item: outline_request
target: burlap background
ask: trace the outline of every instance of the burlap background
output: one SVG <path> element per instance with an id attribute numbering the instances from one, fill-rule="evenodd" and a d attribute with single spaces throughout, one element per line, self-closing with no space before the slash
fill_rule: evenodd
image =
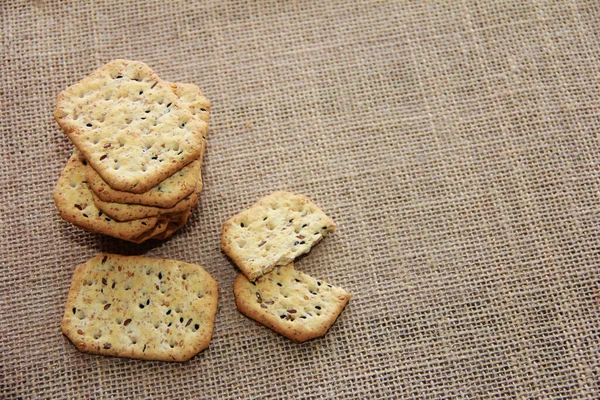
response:
<path id="1" fill-rule="evenodd" d="M 598 1 L 332 2 L 60 1 L 7 1 L 2 1 L 1 150 L 0 399 L 82 398 L 89 399 L 136 398 L 599 398 L 600 361 L 599 186 L 599 10 Z M 185 230 L 166 243 L 133 245 L 79 230 L 61 221 L 50 195 L 72 147 L 51 117 L 57 93 L 114 57 L 145 61 L 164 79 L 198 84 L 212 101 L 209 149 L 204 167 L 205 188 L 198 208 Z M 74 266 L 103 251 L 173 258 L 202 264 L 221 284 L 220 307 L 211 347 L 185 364 L 170 364 L 99 357 L 78 353 L 60 331 L 60 320 Z M 244 317 L 235 308 L 231 286 L 238 272 L 218 248 L 222 221 L 277 188 L 307 194 L 338 222 L 338 230 L 297 263 L 299 269 L 347 288 L 355 297 L 325 338 L 298 346 Z"/>

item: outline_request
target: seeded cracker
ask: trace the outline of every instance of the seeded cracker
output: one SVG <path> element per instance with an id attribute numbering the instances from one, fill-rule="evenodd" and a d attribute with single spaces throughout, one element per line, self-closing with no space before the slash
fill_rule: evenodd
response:
<path id="1" fill-rule="evenodd" d="M 119 221 L 128 221 L 137 219 L 165 215 L 167 214 L 180 213 L 190 210 L 196 206 L 203 186 L 202 178 L 198 177 L 196 188 L 191 194 L 172 207 L 168 208 L 164 208 L 132 204 L 126 204 L 101 201 L 93 192 L 93 197 L 95 205 L 109 216 Z"/>
<path id="2" fill-rule="evenodd" d="M 325 335 L 342 311 L 349 300 L 351 295 L 343 289 L 313 278 L 306 274 L 295 270 L 292 262 L 286 266 L 276 267 L 268 274 L 259 278 L 253 283 L 240 273 L 234 283 L 234 292 L 237 308 L 245 315 L 270 328 L 276 332 L 294 341 L 299 343 Z"/>
<path id="3" fill-rule="evenodd" d="M 140 242 L 140 236 L 149 231 L 157 224 L 158 219 L 154 217 L 125 222 L 118 222 L 107 216 L 95 206 L 92 195 L 85 180 L 85 172 L 86 168 L 85 161 L 81 153 L 75 150 L 68 162 L 54 190 L 54 198 L 58 211 L 64 220 L 86 230 L 101 233 L 118 238 L 138 243 Z"/>
<path id="4" fill-rule="evenodd" d="M 91 188 L 100 200 L 107 202 L 130 204 L 136 204 L 168 208 L 173 207 L 187 196 L 193 193 L 197 180 L 200 175 L 203 155 L 202 156 L 156 186 L 141 194 L 136 194 L 114 190 L 99 176 L 91 166 L 88 167 L 87 178 Z M 208 99 L 204 96 L 199 88 L 193 84 L 173 83 L 171 88 L 185 106 L 197 117 L 208 123 L 211 105 Z"/>
<path id="5" fill-rule="evenodd" d="M 200 266 L 177 261 L 106 254 L 100 254 L 77 268 L 74 274 L 62 322 L 62 331 L 80 351 L 102 355 L 151 360 L 174 361 L 186 361 L 210 345 L 217 307 L 218 289 L 216 281 Z"/>
<path id="6" fill-rule="evenodd" d="M 222 249 L 234 262 L 248 279 L 252 281 L 265 274 L 278 265 L 286 265 L 299 256 L 307 252 L 324 237 L 335 229 L 335 223 L 313 203 L 307 197 L 286 192 L 276 192 L 259 200 L 256 204 L 225 222 L 222 228 L 221 243 Z"/>
<path id="7" fill-rule="evenodd" d="M 162 80 L 146 65 L 140 62 L 117 60 L 104 66 L 59 94 L 55 114 L 56 120 L 86 159 L 104 180 L 115 190 L 142 193 L 155 186 L 200 156 L 204 151 L 207 122 L 193 115 L 172 90 L 170 84 Z"/>

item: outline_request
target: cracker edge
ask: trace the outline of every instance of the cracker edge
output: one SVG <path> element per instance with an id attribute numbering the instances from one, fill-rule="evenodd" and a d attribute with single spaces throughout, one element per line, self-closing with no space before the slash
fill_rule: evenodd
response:
<path id="1" fill-rule="evenodd" d="M 52 196 L 57 210 L 62 220 L 71 224 L 84 231 L 96 234 L 100 234 L 135 243 L 142 243 L 135 240 L 137 238 L 153 228 L 158 222 L 158 218 L 154 217 L 144 218 L 144 220 L 149 220 L 148 229 L 136 234 L 137 235 L 121 232 L 110 232 L 94 229 L 89 225 L 80 224 L 78 218 L 74 217 L 72 212 L 59 206 L 63 203 L 62 199 L 65 198 L 59 188 L 59 182 L 63 178 L 65 171 L 69 168 L 69 164 L 76 153 L 79 153 L 80 157 L 84 157 L 76 148 L 69 158 L 58 179 L 53 190 L 53 194 Z M 113 219 L 114 223 L 125 224 L 131 221 L 124 222 L 120 222 Z M 88 185 L 87 190 L 91 191 Z"/>
<path id="2" fill-rule="evenodd" d="M 136 204 L 164 208 L 170 208 L 174 206 L 193 192 L 195 187 L 186 185 L 186 190 L 184 190 L 177 196 L 170 197 L 159 195 L 154 196 L 158 198 L 151 201 L 139 200 L 138 197 L 143 197 L 145 193 L 138 194 L 116 190 L 111 187 L 102 178 L 93 168 L 89 163 L 86 173 L 86 179 L 90 182 L 88 186 L 99 199 L 105 202 L 124 203 Z"/>
<path id="3" fill-rule="evenodd" d="M 135 204 L 131 204 L 115 202 L 105 202 L 98 197 L 95 192 L 91 191 L 94 203 L 97 208 L 113 219 L 120 222 L 125 222 L 134 220 L 154 217 L 159 218 L 173 214 L 185 213 L 185 212 L 189 211 L 197 205 L 199 196 L 203 186 L 200 178 L 196 187 L 199 185 L 200 189 L 195 189 L 194 191 L 172 207 L 166 208 Z M 130 215 L 127 217 L 118 214 L 126 212 L 122 209 L 129 206 L 133 206 L 137 209 L 141 209 L 143 211 L 138 211 L 138 215 Z M 122 207 L 120 211 L 113 211 L 114 207 Z M 183 204 L 184 201 L 189 204 Z"/>

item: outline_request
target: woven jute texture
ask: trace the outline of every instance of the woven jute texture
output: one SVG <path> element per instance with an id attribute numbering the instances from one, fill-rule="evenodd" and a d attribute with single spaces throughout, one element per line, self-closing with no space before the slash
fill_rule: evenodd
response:
<path id="1" fill-rule="evenodd" d="M 80 398 L 85 399 L 356 398 L 600 399 L 600 263 L 599 229 L 600 7 L 597 1 L 374 1 L 370 2 L 290 1 L 247 2 L 141 1 L 2 1 L 0 207 L 0 399 Z M 60 220 L 50 194 L 73 148 L 51 115 L 59 92 L 116 57 L 146 62 L 166 81 L 195 83 L 213 103 L 203 178 L 205 186 L 199 204 L 184 230 L 166 242 L 135 245 L 80 230 Z M 60 322 L 74 267 L 102 251 L 170 258 L 203 265 L 220 284 L 219 308 L 211 347 L 184 364 L 173 364 L 102 357 L 79 353 L 60 332 Z M 237 312 L 231 287 L 238 272 L 219 248 L 220 227 L 225 220 L 276 189 L 306 194 L 337 222 L 338 229 L 297 262 L 299 270 L 346 288 L 354 296 L 327 336 L 298 346 Z"/>

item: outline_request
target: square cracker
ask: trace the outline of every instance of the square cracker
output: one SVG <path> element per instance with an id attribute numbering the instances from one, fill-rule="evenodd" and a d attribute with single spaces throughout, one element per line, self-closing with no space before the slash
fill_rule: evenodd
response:
<path id="1" fill-rule="evenodd" d="M 56 185 L 53 195 L 58 211 L 64 220 L 86 230 L 99 233 L 134 242 L 139 243 L 143 234 L 152 229 L 158 222 L 157 218 L 153 217 L 124 222 L 119 222 L 107 216 L 95 206 L 91 192 L 85 179 L 86 161 L 81 153 L 75 149 Z"/>
<path id="2" fill-rule="evenodd" d="M 286 265 L 299 256 L 307 252 L 324 237 L 335 229 L 335 223 L 305 196 L 286 192 L 276 192 L 259 200 L 256 204 L 225 222 L 222 228 L 221 241 L 221 246 L 223 250 L 234 262 L 251 282 L 265 274 L 278 265 Z"/>
<path id="3" fill-rule="evenodd" d="M 344 289 L 332 285 L 295 270 L 292 262 L 285 266 L 277 267 L 268 274 L 258 279 L 253 283 L 241 274 L 236 278 L 233 287 L 237 308 L 245 315 L 270 328 L 276 332 L 298 343 L 324 336 L 340 314 L 351 297 Z"/>
<path id="4" fill-rule="evenodd" d="M 169 83 L 162 80 L 144 63 L 125 60 L 115 60 L 97 70 L 87 77 L 60 93 L 57 100 L 55 118 L 67 135 L 101 177 L 114 189 L 136 193 L 143 193 L 199 157 L 204 151 L 207 122 L 194 116 L 173 91 Z"/>
<path id="5" fill-rule="evenodd" d="M 106 202 L 146 205 L 167 208 L 173 207 L 187 196 L 193 193 L 201 168 L 203 153 L 199 158 L 188 165 L 156 186 L 141 194 L 137 194 L 115 190 L 103 180 L 92 167 L 88 165 L 87 178 L 90 186 L 99 199 Z M 179 98 L 184 105 L 197 117 L 208 123 L 211 104 L 198 87 L 192 84 L 172 83 L 170 88 Z"/>
<path id="6" fill-rule="evenodd" d="M 201 266 L 173 260 L 156 259 L 136 256 L 125 256 L 110 254 L 100 254 L 75 269 L 62 322 L 62 331 L 80 351 L 102 355 L 151 360 L 174 361 L 186 361 L 210 345 L 217 308 L 218 288 L 216 281 Z"/>
<path id="7" fill-rule="evenodd" d="M 101 200 L 92 192 L 95 205 L 108 216 L 119 221 L 128 221 L 142 218 L 153 217 L 158 217 L 162 215 L 177 213 L 182 213 L 190 210 L 196 206 L 203 185 L 201 175 L 197 180 L 196 189 L 188 196 L 170 208 L 165 208 L 141 205 L 133 204 L 127 204 L 111 202 L 105 202 Z"/>

